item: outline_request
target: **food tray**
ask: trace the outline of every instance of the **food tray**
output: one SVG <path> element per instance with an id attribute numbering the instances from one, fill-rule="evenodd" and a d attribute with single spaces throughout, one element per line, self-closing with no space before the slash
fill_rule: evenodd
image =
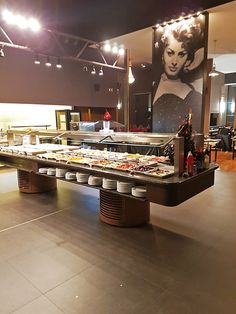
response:
<path id="1" fill-rule="evenodd" d="M 159 166 L 161 167 L 157 167 L 149 171 L 143 174 L 154 177 L 164 178 L 174 175 L 174 167 L 172 166 Z"/>

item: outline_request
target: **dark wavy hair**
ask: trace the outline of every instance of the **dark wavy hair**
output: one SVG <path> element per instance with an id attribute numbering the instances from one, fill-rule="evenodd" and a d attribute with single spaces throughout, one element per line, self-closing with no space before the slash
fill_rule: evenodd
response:
<path id="1" fill-rule="evenodd" d="M 180 24 L 174 27 L 168 27 L 165 29 L 163 34 L 161 38 L 161 42 L 163 51 L 167 47 L 168 43 L 168 37 L 172 35 L 177 41 L 182 43 L 182 47 L 187 51 L 188 55 L 187 60 L 189 60 L 193 61 L 195 51 L 198 49 L 198 45 L 201 40 L 202 36 L 201 28 L 199 24 L 195 24 L 189 23 L 188 24 L 180 23 Z"/>

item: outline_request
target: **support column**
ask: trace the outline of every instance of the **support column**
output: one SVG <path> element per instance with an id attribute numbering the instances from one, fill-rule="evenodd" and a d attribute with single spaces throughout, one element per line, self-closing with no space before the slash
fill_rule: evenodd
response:
<path id="1" fill-rule="evenodd" d="M 122 227 L 129 227 L 136 226 L 144 224 L 149 222 L 150 217 L 150 204 L 148 200 L 133 198 L 125 196 L 126 195 L 112 193 L 108 191 L 100 190 L 100 218 L 102 222 L 112 225 Z"/>
<path id="2" fill-rule="evenodd" d="M 37 174 L 34 173 L 21 170 L 18 169 L 17 172 L 18 180 L 18 184 L 20 192 L 25 193 L 30 193 L 28 194 L 35 193 L 41 193 L 51 191 L 57 188 L 56 178 L 55 177 L 51 177 L 41 176 Z"/>

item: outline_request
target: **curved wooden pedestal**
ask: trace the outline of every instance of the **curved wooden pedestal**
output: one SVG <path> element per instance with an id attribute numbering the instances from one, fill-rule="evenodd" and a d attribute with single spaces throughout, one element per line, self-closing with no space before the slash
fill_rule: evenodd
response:
<path id="1" fill-rule="evenodd" d="M 40 193 L 47 192 L 53 190 L 57 188 L 56 178 L 52 177 L 41 176 L 37 174 L 34 173 L 21 170 L 17 169 L 18 180 L 18 184 L 20 192 L 27 193 Z"/>
<path id="2" fill-rule="evenodd" d="M 108 191 L 100 190 L 100 218 L 102 222 L 112 225 L 116 226 L 125 227 L 129 227 L 136 226 L 147 223 L 150 217 L 150 204 L 148 200 L 138 199 L 133 198 L 118 194 L 112 193 Z"/>

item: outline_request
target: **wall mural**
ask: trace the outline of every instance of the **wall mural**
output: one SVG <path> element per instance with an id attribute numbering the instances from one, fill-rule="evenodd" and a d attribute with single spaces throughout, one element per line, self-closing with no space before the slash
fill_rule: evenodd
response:
<path id="1" fill-rule="evenodd" d="M 192 112 L 192 122 L 193 130 L 199 132 L 202 130 L 203 96 L 203 81 L 204 70 L 207 53 L 206 49 L 207 37 L 207 15 L 200 14 L 199 16 L 186 19 L 163 26 L 156 27 L 153 31 L 153 60 L 154 78 L 152 128 L 153 132 L 168 133 L 176 133 L 180 124 L 181 124 L 188 113 Z"/>

